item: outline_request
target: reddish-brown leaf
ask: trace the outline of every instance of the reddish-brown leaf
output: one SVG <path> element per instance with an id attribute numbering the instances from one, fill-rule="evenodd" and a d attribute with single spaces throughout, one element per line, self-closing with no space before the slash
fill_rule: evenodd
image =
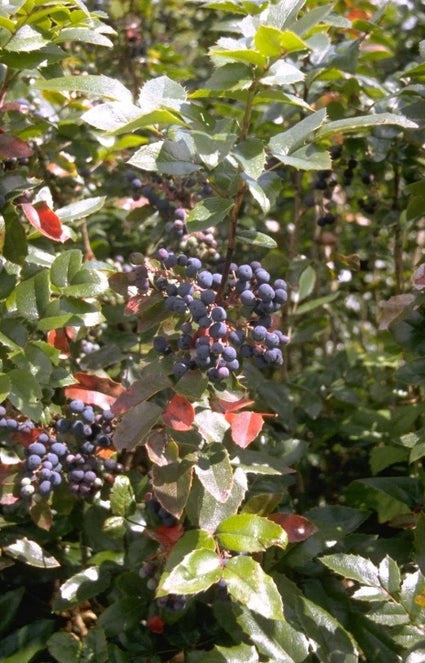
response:
<path id="1" fill-rule="evenodd" d="M 236 445 L 245 448 L 254 441 L 261 431 L 264 422 L 262 414 L 250 411 L 237 412 L 229 411 L 225 413 L 225 418 L 231 426 L 231 436 Z"/>
<path id="2" fill-rule="evenodd" d="M 62 329 L 56 329 L 50 330 L 47 334 L 47 342 L 54 347 L 59 350 L 62 354 L 66 356 L 70 356 L 70 351 L 69 340 L 67 335 L 66 330 L 61 328 Z"/>
<path id="3" fill-rule="evenodd" d="M 32 148 L 26 142 L 19 138 L 10 134 L 1 132 L 0 135 L 0 157 L 5 158 L 27 158 L 32 156 L 33 152 Z"/>
<path id="4" fill-rule="evenodd" d="M 53 210 L 50 209 L 46 202 L 42 201 L 34 204 L 30 203 L 22 203 L 21 206 L 23 213 L 30 224 L 43 235 L 55 241 L 64 242 L 70 238 L 70 233 L 67 228 L 63 228 L 60 220 Z"/>
<path id="5" fill-rule="evenodd" d="M 161 525 L 152 530 L 147 530 L 146 533 L 153 539 L 158 542 L 163 546 L 169 551 L 172 547 L 181 537 L 184 533 L 184 528 L 181 523 L 177 523 L 177 524 L 170 527 L 164 526 L 166 525 Z"/>
<path id="6" fill-rule="evenodd" d="M 268 516 L 269 519 L 278 524 L 287 532 L 289 543 L 295 543 L 304 541 L 317 532 L 317 527 L 310 521 L 301 515 L 278 512 Z"/>
<path id="7" fill-rule="evenodd" d="M 85 403 L 91 405 L 96 405 L 104 409 L 109 409 L 115 401 L 118 396 L 126 390 L 121 384 L 109 379 L 86 373 L 79 372 L 74 375 L 79 384 L 66 387 L 65 392 L 66 397 L 70 399 L 80 399 Z"/>
<path id="8" fill-rule="evenodd" d="M 236 400 L 231 400 L 217 399 L 216 404 L 218 405 L 218 409 L 223 412 L 235 412 L 247 406 L 254 404 L 253 400 L 243 397 Z"/>
<path id="9" fill-rule="evenodd" d="M 174 430 L 181 431 L 186 431 L 191 430 L 195 415 L 195 412 L 193 406 L 187 398 L 178 394 L 175 394 L 168 403 L 163 414 L 163 420 L 165 424 Z"/>

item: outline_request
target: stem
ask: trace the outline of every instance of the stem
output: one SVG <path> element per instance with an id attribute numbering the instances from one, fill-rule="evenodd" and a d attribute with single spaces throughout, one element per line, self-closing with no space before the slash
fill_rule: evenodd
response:
<path id="1" fill-rule="evenodd" d="M 246 190 L 246 184 L 240 177 L 239 179 L 233 205 L 229 213 L 228 242 L 221 286 L 217 294 L 219 299 L 221 298 L 229 275 L 230 267 L 235 249 L 237 225 L 240 212 L 243 202 Z M 257 88 L 257 80 L 254 79 L 249 89 L 239 137 L 239 143 L 247 139 L 251 122 L 253 104 Z"/>
<path id="2" fill-rule="evenodd" d="M 400 294 L 402 291 L 402 274 L 403 270 L 402 251 L 402 231 L 399 219 L 396 220 L 395 226 L 394 253 L 395 288 L 396 294 Z M 394 165 L 393 169 L 394 171 L 394 182 L 393 193 L 392 210 L 397 211 L 399 208 L 399 195 L 400 175 L 398 165 Z"/>

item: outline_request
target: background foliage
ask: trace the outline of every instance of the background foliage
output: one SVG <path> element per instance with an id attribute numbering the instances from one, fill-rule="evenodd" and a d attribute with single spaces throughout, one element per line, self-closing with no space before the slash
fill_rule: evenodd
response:
<path id="1" fill-rule="evenodd" d="M 424 19 L 415 2 L 322 2 L 318 0 L 194 0 L 183 3 L 171 0 L 49 3 L 37 0 L 15 0 L 0 7 L 0 70 L 2 129 L 0 135 L 0 310 L 0 549 L 0 660 L 8 663 L 89 661 L 218 663 L 417 662 L 425 656 L 425 560 L 423 387 L 425 383 L 423 290 L 424 128 Z M 275 311 L 269 327 L 289 337 L 283 362 L 246 358 L 218 380 L 199 361 L 181 376 L 174 366 L 182 355 L 181 326 L 197 316 L 171 307 L 174 288 L 188 282 L 198 295 L 207 288 L 168 255 L 200 259 L 210 275 L 221 270 L 229 285 L 218 288 L 217 303 L 226 309 L 228 328 L 252 332 L 254 314 L 237 297 L 237 266 L 259 261 L 272 280 L 285 279 L 288 302 Z M 191 328 L 191 352 L 204 332 Z M 53 467 L 30 464 L 33 453 Z M 45 452 L 34 452 L 33 443 L 47 445 Z"/>

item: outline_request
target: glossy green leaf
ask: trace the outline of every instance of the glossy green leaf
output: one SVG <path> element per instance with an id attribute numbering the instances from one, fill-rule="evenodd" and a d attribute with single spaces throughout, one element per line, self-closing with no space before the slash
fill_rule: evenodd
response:
<path id="1" fill-rule="evenodd" d="M 77 249 L 71 249 L 73 250 L 66 251 L 58 255 L 54 261 L 51 268 L 51 278 L 52 284 L 60 288 L 64 288 L 69 285 L 81 269 L 83 264 L 83 259 L 82 252 Z"/>
<path id="2" fill-rule="evenodd" d="M 108 102 L 95 106 L 84 113 L 81 118 L 83 121 L 100 130 L 112 133 L 126 131 L 126 127 L 131 126 L 132 122 L 137 122 L 142 115 L 141 110 L 129 101 L 128 102 L 122 101 L 114 101 Z"/>
<path id="3" fill-rule="evenodd" d="M 195 594 L 204 591 L 214 584 L 219 581 L 222 576 L 223 572 L 220 559 L 215 552 L 208 549 L 199 548 L 186 555 L 183 559 L 164 579 L 160 579 L 157 591 L 157 597 L 164 596 L 170 593 L 186 595 Z"/>
<path id="4" fill-rule="evenodd" d="M 187 663 L 197 663 L 198 661 L 202 661 L 202 663 L 259 663 L 258 653 L 254 647 L 243 643 L 238 645 L 227 647 L 217 645 L 211 650 L 202 653 L 202 658 L 198 657 L 199 652 L 189 653 L 187 659 Z"/>
<path id="5" fill-rule="evenodd" d="M 152 483 L 155 496 L 164 508 L 178 518 L 182 513 L 189 495 L 192 483 L 193 462 L 185 460 L 180 462 L 171 462 L 166 465 L 154 465 L 152 468 Z"/>
<path id="6" fill-rule="evenodd" d="M 215 197 L 210 197 L 202 200 L 196 204 L 189 214 L 186 221 L 191 231 L 201 230 L 216 226 L 224 220 L 232 207 L 233 203 L 227 199 L 223 199 Z"/>
<path id="7" fill-rule="evenodd" d="M 314 268 L 309 264 L 301 274 L 299 279 L 298 290 L 298 295 L 299 301 L 302 301 L 312 294 L 315 286 L 317 276 Z"/>
<path id="8" fill-rule="evenodd" d="M 16 212 L 12 212 L 10 215 L 8 214 L 4 216 L 5 232 L 4 241 L 2 249 L 4 257 L 13 263 L 20 265 L 23 263 L 28 252 L 28 248 L 25 230 L 18 218 Z"/>
<path id="9" fill-rule="evenodd" d="M 3 592 L 0 598 L 0 634 L 2 635 L 6 633 L 9 626 L 13 621 L 21 603 L 25 590 L 24 586 L 21 586 L 9 591 Z"/>
<path id="10" fill-rule="evenodd" d="M 59 562 L 52 556 L 46 553 L 41 546 L 37 543 L 24 537 L 16 540 L 16 542 L 3 547 L 3 551 L 9 556 L 22 562 L 32 567 L 47 569 L 55 568 L 60 566 Z"/>
<path id="11" fill-rule="evenodd" d="M 122 417 L 115 430 L 114 435 L 114 445 L 116 449 L 120 451 L 125 449 L 129 451 L 139 444 L 143 443 L 152 428 L 162 414 L 162 408 L 153 402 L 148 401 L 144 401 L 137 405 L 130 410 Z"/>
<path id="12" fill-rule="evenodd" d="M 194 145 L 195 152 L 200 161 L 209 169 L 214 168 L 227 157 L 233 146 L 236 139 L 236 135 L 231 133 L 210 135 L 206 133 L 197 131 L 192 131 L 190 135 Z"/>
<path id="13" fill-rule="evenodd" d="M 372 587 L 381 588 L 378 569 L 370 560 L 359 555 L 336 553 L 338 554 L 328 555 L 320 558 L 321 563 L 335 572 L 344 577 Z"/>
<path id="14" fill-rule="evenodd" d="M 186 99 L 186 92 L 183 86 L 167 76 L 163 75 L 147 81 L 141 89 L 138 99 L 138 104 L 145 114 L 160 108 L 167 108 L 175 110 L 179 110 Z"/>
<path id="15" fill-rule="evenodd" d="M 104 97 L 132 105 L 132 93 L 121 83 L 116 79 L 103 75 L 88 75 L 81 76 L 66 76 L 59 78 L 52 78 L 48 80 L 41 80 L 37 81 L 37 87 L 44 90 L 63 92 L 75 91 L 101 98 Z"/>
<path id="16" fill-rule="evenodd" d="M 237 620 L 245 633 L 249 633 L 250 638 L 254 643 L 259 652 L 271 660 L 281 663 L 302 663 L 308 655 L 309 649 L 309 644 L 307 636 L 298 629 L 294 628 L 287 620 L 272 620 L 261 615 L 256 612 L 248 610 L 244 605 L 233 607 Z"/>
<path id="17" fill-rule="evenodd" d="M 330 169 L 332 165 L 329 153 L 324 149 L 320 149 L 310 145 L 302 147 L 287 155 L 281 155 L 279 158 L 282 164 L 288 165 L 300 170 L 304 170 L 308 171 L 313 170 L 326 170 Z"/>
<path id="18" fill-rule="evenodd" d="M 265 159 L 265 151 L 262 141 L 253 137 L 245 140 L 237 145 L 233 152 L 233 154 L 247 176 L 253 179 L 257 179 L 260 176 L 264 169 Z"/>
<path id="19" fill-rule="evenodd" d="M 49 303 L 50 297 L 50 286 L 48 270 L 41 270 L 32 277 L 22 281 L 16 286 L 15 291 L 16 303 L 18 311 L 23 317 L 32 320 L 37 320 L 42 317 L 44 311 Z"/>
<path id="20" fill-rule="evenodd" d="M 29 663 L 34 660 L 38 653 L 45 649 L 45 644 L 55 627 L 55 622 L 51 619 L 41 619 L 25 625 L 3 638 L 1 645 L 2 663 Z"/>
<path id="21" fill-rule="evenodd" d="M 47 647 L 50 654 L 58 663 L 73 663 L 81 657 L 83 646 L 81 641 L 74 635 L 68 632 L 60 632 L 53 633 L 47 642 Z"/>
<path id="22" fill-rule="evenodd" d="M 187 511 L 192 522 L 197 523 L 199 527 L 209 532 L 214 532 L 219 524 L 226 518 L 235 513 L 238 509 L 247 491 L 247 480 L 245 472 L 237 467 L 234 473 L 233 484 L 229 498 L 225 503 L 218 502 L 207 492 L 199 482 L 194 481 L 193 487 L 191 493 L 187 506 Z"/>
<path id="23" fill-rule="evenodd" d="M 58 612 L 67 609 L 90 598 L 103 591 L 109 586 L 110 580 L 109 574 L 105 572 L 101 573 L 99 567 L 95 566 L 90 566 L 85 569 L 71 576 L 60 586 L 59 591 L 53 601 L 53 611 Z"/>
<path id="24" fill-rule="evenodd" d="M 196 549 L 200 549 L 209 550 L 213 552 L 216 551 L 216 544 L 212 535 L 207 531 L 199 529 L 186 530 L 183 535 L 178 540 L 173 547 L 165 562 L 165 571 L 169 572 L 182 561 L 190 553 Z"/>
<path id="25" fill-rule="evenodd" d="M 302 147 L 308 140 L 309 136 L 320 128 L 326 119 L 326 109 L 322 109 L 311 114 L 284 132 L 277 134 L 270 139 L 269 146 L 272 154 L 277 158 L 286 157 Z"/>
<path id="26" fill-rule="evenodd" d="M 106 198 L 105 196 L 97 196 L 88 198 L 74 202 L 64 207 L 55 210 L 55 212 L 62 221 L 67 223 L 86 218 L 88 216 L 100 210 L 104 205 Z"/>
<path id="27" fill-rule="evenodd" d="M 104 35 L 99 32 L 92 29 L 79 27 L 80 28 L 64 28 L 61 32 L 59 37 L 56 41 L 59 43 L 69 41 L 74 41 L 81 42 L 98 46 L 103 46 L 111 48 L 113 45 L 112 41 Z"/>
<path id="28" fill-rule="evenodd" d="M 13 405 L 21 412 L 30 418 L 36 421 L 40 418 L 43 409 L 41 401 L 42 391 L 39 381 L 27 370 L 23 368 L 16 368 L 8 372 L 8 376 L 10 388 L 9 398 Z"/>
<path id="29" fill-rule="evenodd" d="M 239 48 L 231 49 L 223 48 L 224 40 L 220 39 L 217 47 L 210 48 L 210 55 L 213 60 L 218 62 L 222 61 L 227 62 L 237 62 L 244 63 L 261 67 L 265 67 L 267 64 L 267 57 L 258 52 L 257 50 L 245 48 Z"/>
<path id="30" fill-rule="evenodd" d="M 230 495 L 233 482 L 233 472 L 231 467 L 227 450 L 219 443 L 213 443 L 207 448 L 205 452 L 199 455 L 197 464 L 194 467 L 196 474 L 206 491 L 214 497 L 219 502 L 226 502 Z"/>
<path id="31" fill-rule="evenodd" d="M 111 507 L 112 513 L 116 516 L 128 517 L 134 510 L 136 505 L 135 501 L 135 497 L 129 478 L 124 475 L 119 475 L 114 478 L 114 483 L 111 490 L 110 497 Z"/>
<path id="32" fill-rule="evenodd" d="M 272 578 L 264 572 L 260 564 L 250 557 L 244 556 L 238 556 L 230 559 L 224 568 L 223 575 L 229 593 L 232 599 L 268 619 L 275 620 L 283 620 L 283 612 L 282 599 Z"/>
<path id="33" fill-rule="evenodd" d="M 213 71 L 210 78 L 205 82 L 204 87 L 210 90 L 220 90 L 227 91 L 233 89 L 243 89 L 249 86 L 252 81 L 251 70 L 249 66 L 241 63 L 228 63 Z"/>
<path id="34" fill-rule="evenodd" d="M 264 247 L 262 248 L 272 249 L 277 247 L 276 241 L 272 238 L 264 233 L 253 230 L 248 229 L 246 230 L 239 230 L 236 235 L 236 236 L 239 241 L 250 245 Z"/>
<path id="35" fill-rule="evenodd" d="M 59 300 L 53 301 L 49 304 L 42 318 L 38 324 L 38 328 L 43 331 L 48 331 L 59 328 L 69 326 L 81 327 L 82 326 L 91 327 L 100 324 L 104 321 L 104 317 L 98 308 L 97 304 L 89 303 L 76 298 L 69 298 L 61 297 Z"/>
<path id="36" fill-rule="evenodd" d="M 276 86 L 289 85 L 304 80 L 305 74 L 295 66 L 284 60 L 278 60 L 269 67 L 267 71 L 267 75 L 261 78 L 261 84 L 269 86 Z"/>
<path id="37" fill-rule="evenodd" d="M 216 529 L 216 535 L 221 546 L 227 549 L 240 552 L 257 552 L 266 550 L 269 547 L 275 545 L 285 549 L 287 542 L 287 534 L 280 526 L 266 518 L 252 514 L 239 514 L 231 516 L 223 521 Z"/>
<path id="38" fill-rule="evenodd" d="M 27 24 L 23 24 L 7 43 L 4 47 L 6 51 L 15 52 L 27 52 L 37 50 L 48 44 L 48 40 L 42 36 L 42 34 Z"/>
<path id="39" fill-rule="evenodd" d="M 395 126 L 404 129 L 414 129 L 418 127 L 416 123 L 402 115 L 391 113 L 379 113 L 372 114 L 328 122 L 319 129 L 317 133 L 317 138 L 322 138 L 330 136 L 336 133 L 356 132 L 363 129 L 378 126 Z"/>

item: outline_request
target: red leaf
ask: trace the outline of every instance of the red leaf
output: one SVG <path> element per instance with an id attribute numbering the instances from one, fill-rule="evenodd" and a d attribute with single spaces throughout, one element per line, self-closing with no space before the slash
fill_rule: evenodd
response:
<path id="1" fill-rule="evenodd" d="M 109 409 L 115 401 L 118 396 L 126 390 L 121 384 L 107 378 L 105 378 L 81 372 L 77 372 L 74 377 L 78 380 L 78 384 L 70 386 L 65 388 L 65 394 L 68 399 L 80 399 L 85 403 L 91 405 L 96 405 L 104 409 Z"/>
<path id="2" fill-rule="evenodd" d="M 144 299 L 144 297 L 139 295 L 134 295 L 136 296 L 131 297 L 126 304 L 124 311 L 125 316 L 126 315 L 133 315 L 139 313 L 140 309 L 140 307 Z"/>
<path id="3" fill-rule="evenodd" d="M 192 404 L 183 395 L 175 394 L 168 403 L 163 414 L 163 420 L 165 424 L 174 430 L 181 431 L 186 431 L 191 430 L 195 415 L 195 412 Z"/>
<path id="4" fill-rule="evenodd" d="M 255 403 L 253 400 L 243 397 L 241 399 L 229 401 L 221 399 L 217 399 L 217 403 L 222 412 L 234 412 L 241 409 L 246 406 L 249 406 Z"/>
<path id="5" fill-rule="evenodd" d="M 231 426 L 231 436 L 236 445 L 245 448 L 254 441 L 261 431 L 264 422 L 263 419 L 263 415 L 252 411 L 246 411 L 237 413 L 230 411 L 225 413 L 225 418 Z"/>
<path id="6" fill-rule="evenodd" d="M 63 228 L 59 217 L 48 206 L 46 202 L 42 201 L 34 204 L 28 203 L 22 203 L 21 206 L 23 212 L 29 223 L 43 235 L 56 241 L 64 242 L 70 238 L 70 234 L 69 229 Z"/>
<path id="7" fill-rule="evenodd" d="M 26 158 L 32 156 L 33 152 L 32 148 L 24 141 L 13 135 L 1 132 L 0 135 L 0 157 L 5 158 Z"/>
<path id="8" fill-rule="evenodd" d="M 12 434 L 11 436 L 13 440 L 21 443 L 24 447 L 28 447 L 32 442 L 34 442 L 43 431 L 43 429 L 39 428 L 34 428 L 27 431 L 19 431 Z"/>
<path id="9" fill-rule="evenodd" d="M 56 329 L 50 330 L 47 334 L 47 342 L 54 347 L 59 350 L 64 355 L 70 357 L 70 349 L 68 337 L 65 329 L 60 329 Z"/>
<path id="10" fill-rule="evenodd" d="M 287 533 L 289 542 L 292 543 L 301 542 L 307 539 L 317 531 L 317 527 L 305 517 L 295 514 L 291 514 L 280 512 L 269 515 L 268 518 L 282 527 Z"/>
<path id="11" fill-rule="evenodd" d="M 150 537 L 164 546 L 169 550 L 181 537 L 184 533 L 184 528 L 181 523 L 177 523 L 177 524 L 170 527 L 165 525 L 161 525 L 152 530 L 147 531 L 147 533 Z"/>

